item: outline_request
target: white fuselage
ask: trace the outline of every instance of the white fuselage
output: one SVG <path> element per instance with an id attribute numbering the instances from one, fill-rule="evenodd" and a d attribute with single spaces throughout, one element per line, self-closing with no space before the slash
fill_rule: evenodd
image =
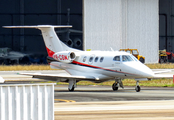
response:
<path id="1" fill-rule="evenodd" d="M 78 54 L 78 55 L 75 60 L 72 61 L 72 63 L 56 62 L 51 62 L 50 65 L 59 68 L 66 70 L 69 74 L 74 75 L 81 75 L 90 76 L 94 76 L 100 81 L 95 81 L 97 82 L 101 81 L 101 82 L 115 78 L 121 79 L 128 78 L 139 78 L 137 79 L 144 78 L 152 78 L 154 75 L 151 69 L 150 69 L 146 66 L 137 60 L 134 56 L 130 54 L 125 52 L 113 51 L 80 51 L 74 53 Z"/>

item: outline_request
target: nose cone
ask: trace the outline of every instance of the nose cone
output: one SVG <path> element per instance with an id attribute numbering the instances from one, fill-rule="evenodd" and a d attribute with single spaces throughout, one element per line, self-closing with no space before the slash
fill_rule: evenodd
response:
<path id="1" fill-rule="evenodd" d="M 129 63 L 129 67 L 131 67 L 132 71 L 132 73 L 136 74 L 138 78 L 153 78 L 154 76 L 154 74 L 152 70 L 145 65 L 140 62 L 134 62 L 130 64 Z"/>
<path id="2" fill-rule="evenodd" d="M 152 70 L 146 66 L 145 65 L 141 68 L 143 68 L 141 72 L 142 72 L 142 76 L 149 78 L 153 78 L 154 76 L 154 74 Z"/>
<path id="3" fill-rule="evenodd" d="M 154 76 L 154 74 L 152 70 L 145 65 L 141 63 L 140 62 L 136 68 L 138 71 L 139 69 L 139 75 L 143 76 L 141 77 L 149 78 L 153 78 Z"/>

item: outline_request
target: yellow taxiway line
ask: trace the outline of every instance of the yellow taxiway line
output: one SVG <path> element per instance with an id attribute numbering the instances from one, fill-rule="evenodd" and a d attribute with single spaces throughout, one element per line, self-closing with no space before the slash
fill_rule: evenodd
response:
<path id="1" fill-rule="evenodd" d="M 60 101 L 63 102 L 61 101 L 66 102 L 77 102 L 73 100 L 71 100 L 59 99 L 53 99 L 56 101 Z"/>

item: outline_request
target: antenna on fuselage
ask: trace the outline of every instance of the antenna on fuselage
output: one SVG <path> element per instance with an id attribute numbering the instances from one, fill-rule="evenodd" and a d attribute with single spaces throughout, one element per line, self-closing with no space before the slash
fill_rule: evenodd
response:
<path id="1" fill-rule="evenodd" d="M 114 51 L 112 47 L 110 47 L 111 51 Z"/>

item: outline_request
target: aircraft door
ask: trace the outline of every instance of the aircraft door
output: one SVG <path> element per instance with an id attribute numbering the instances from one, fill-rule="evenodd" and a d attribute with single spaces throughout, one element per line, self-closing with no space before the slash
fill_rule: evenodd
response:
<path id="1" fill-rule="evenodd" d="M 117 71 L 121 71 L 121 57 L 120 56 L 116 56 L 113 58 L 114 64 L 114 69 Z"/>

